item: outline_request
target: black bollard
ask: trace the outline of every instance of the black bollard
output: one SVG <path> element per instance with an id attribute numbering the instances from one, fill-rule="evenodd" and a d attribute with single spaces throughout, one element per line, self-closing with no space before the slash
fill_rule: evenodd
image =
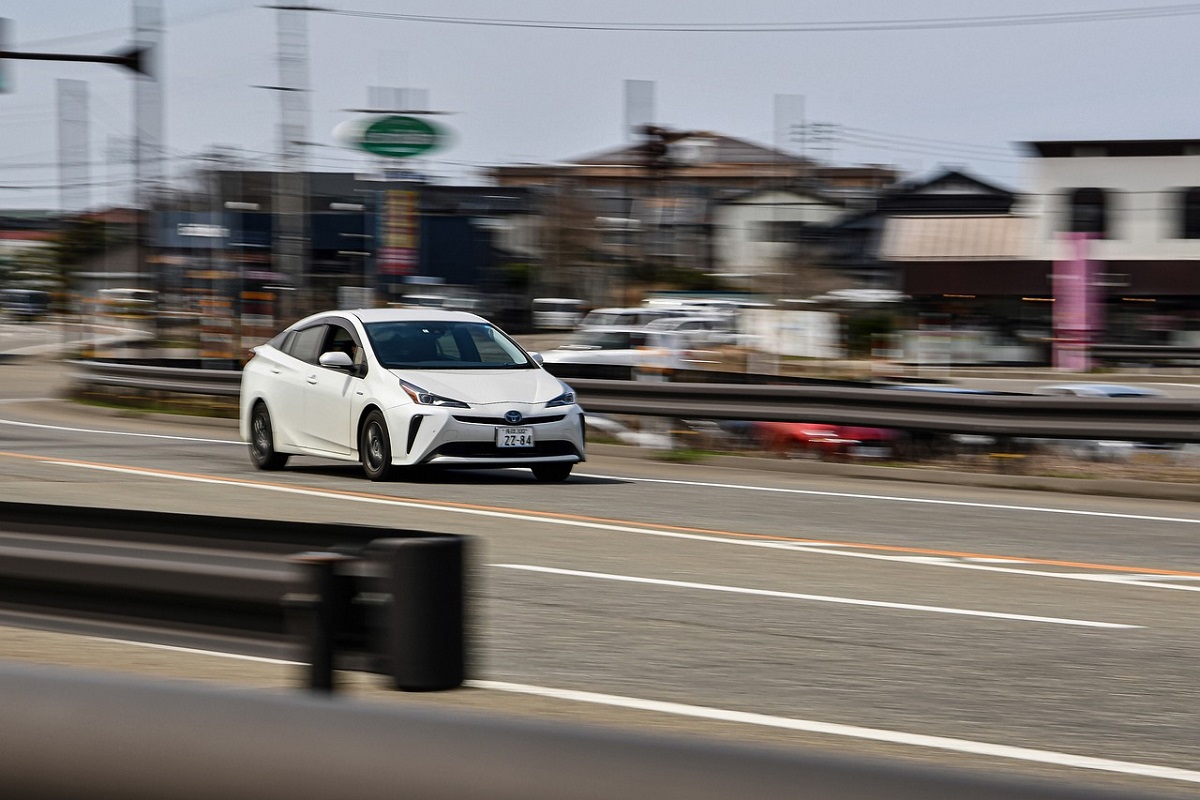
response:
<path id="1" fill-rule="evenodd" d="M 381 582 L 377 589 L 389 599 L 375 610 L 379 616 L 374 620 L 375 650 L 383 658 L 382 671 L 391 677 L 394 688 L 407 691 L 435 691 L 460 687 L 466 678 L 465 567 L 466 536 L 438 535 L 434 536 L 374 540 L 366 549 L 365 556 L 378 567 Z"/>

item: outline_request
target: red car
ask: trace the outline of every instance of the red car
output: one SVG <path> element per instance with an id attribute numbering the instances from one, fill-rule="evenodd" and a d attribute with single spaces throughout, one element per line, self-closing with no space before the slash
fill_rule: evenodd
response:
<path id="1" fill-rule="evenodd" d="M 753 434 L 762 447 L 770 452 L 796 458 L 881 457 L 891 455 L 893 444 L 899 435 L 897 431 L 881 428 L 797 422 L 754 422 Z"/>

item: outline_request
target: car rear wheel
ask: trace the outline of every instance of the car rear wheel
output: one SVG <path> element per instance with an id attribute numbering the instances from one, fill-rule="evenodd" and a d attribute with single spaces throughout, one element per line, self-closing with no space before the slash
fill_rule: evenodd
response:
<path id="1" fill-rule="evenodd" d="M 288 454 L 278 452 L 274 449 L 273 438 L 273 432 L 270 415 L 265 405 L 259 401 L 255 406 L 252 412 L 250 430 L 250 453 L 252 462 L 256 468 L 263 470 L 279 470 L 285 466 L 289 458 Z"/>
<path id="2" fill-rule="evenodd" d="M 359 439 L 360 460 L 365 473 L 371 481 L 388 481 L 394 474 L 388 429 L 382 413 L 377 410 L 371 410 L 363 421 Z"/>
<path id="3" fill-rule="evenodd" d="M 531 468 L 533 474 L 536 479 L 541 482 L 561 482 L 566 480 L 570 475 L 573 467 L 573 463 L 563 463 L 557 462 L 536 465 Z"/>

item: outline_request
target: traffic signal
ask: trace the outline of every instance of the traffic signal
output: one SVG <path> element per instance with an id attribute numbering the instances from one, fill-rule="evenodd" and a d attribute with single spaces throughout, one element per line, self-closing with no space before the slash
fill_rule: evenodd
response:
<path id="1" fill-rule="evenodd" d="M 645 139 L 637 149 L 647 167 L 651 169 L 669 169 L 672 165 L 670 156 L 672 144 L 693 135 L 691 131 L 676 131 L 654 125 L 642 125 L 637 130 Z"/>

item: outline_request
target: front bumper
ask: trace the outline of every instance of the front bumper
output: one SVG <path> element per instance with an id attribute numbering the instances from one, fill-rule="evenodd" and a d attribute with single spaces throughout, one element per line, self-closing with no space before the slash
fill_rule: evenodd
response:
<path id="1" fill-rule="evenodd" d="M 392 437 L 393 463 L 399 465 L 424 464 L 469 467 L 506 467 L 558 462 L 576 463 L 586 460 L 583 414 L 578 406 L 547 409 L 507 404 L 502 409 L 521 411 L 524 419 L 517 425 L 533 429 L 534 443 L 531 447 L 497 447 L 496 429 L 510 426 L 503 419 L 503 411 L 498 413 L 486 407 L 469 409 L 420 408 L 414 412 L 410 406 L 393 422 L 389 420 Z"/>

